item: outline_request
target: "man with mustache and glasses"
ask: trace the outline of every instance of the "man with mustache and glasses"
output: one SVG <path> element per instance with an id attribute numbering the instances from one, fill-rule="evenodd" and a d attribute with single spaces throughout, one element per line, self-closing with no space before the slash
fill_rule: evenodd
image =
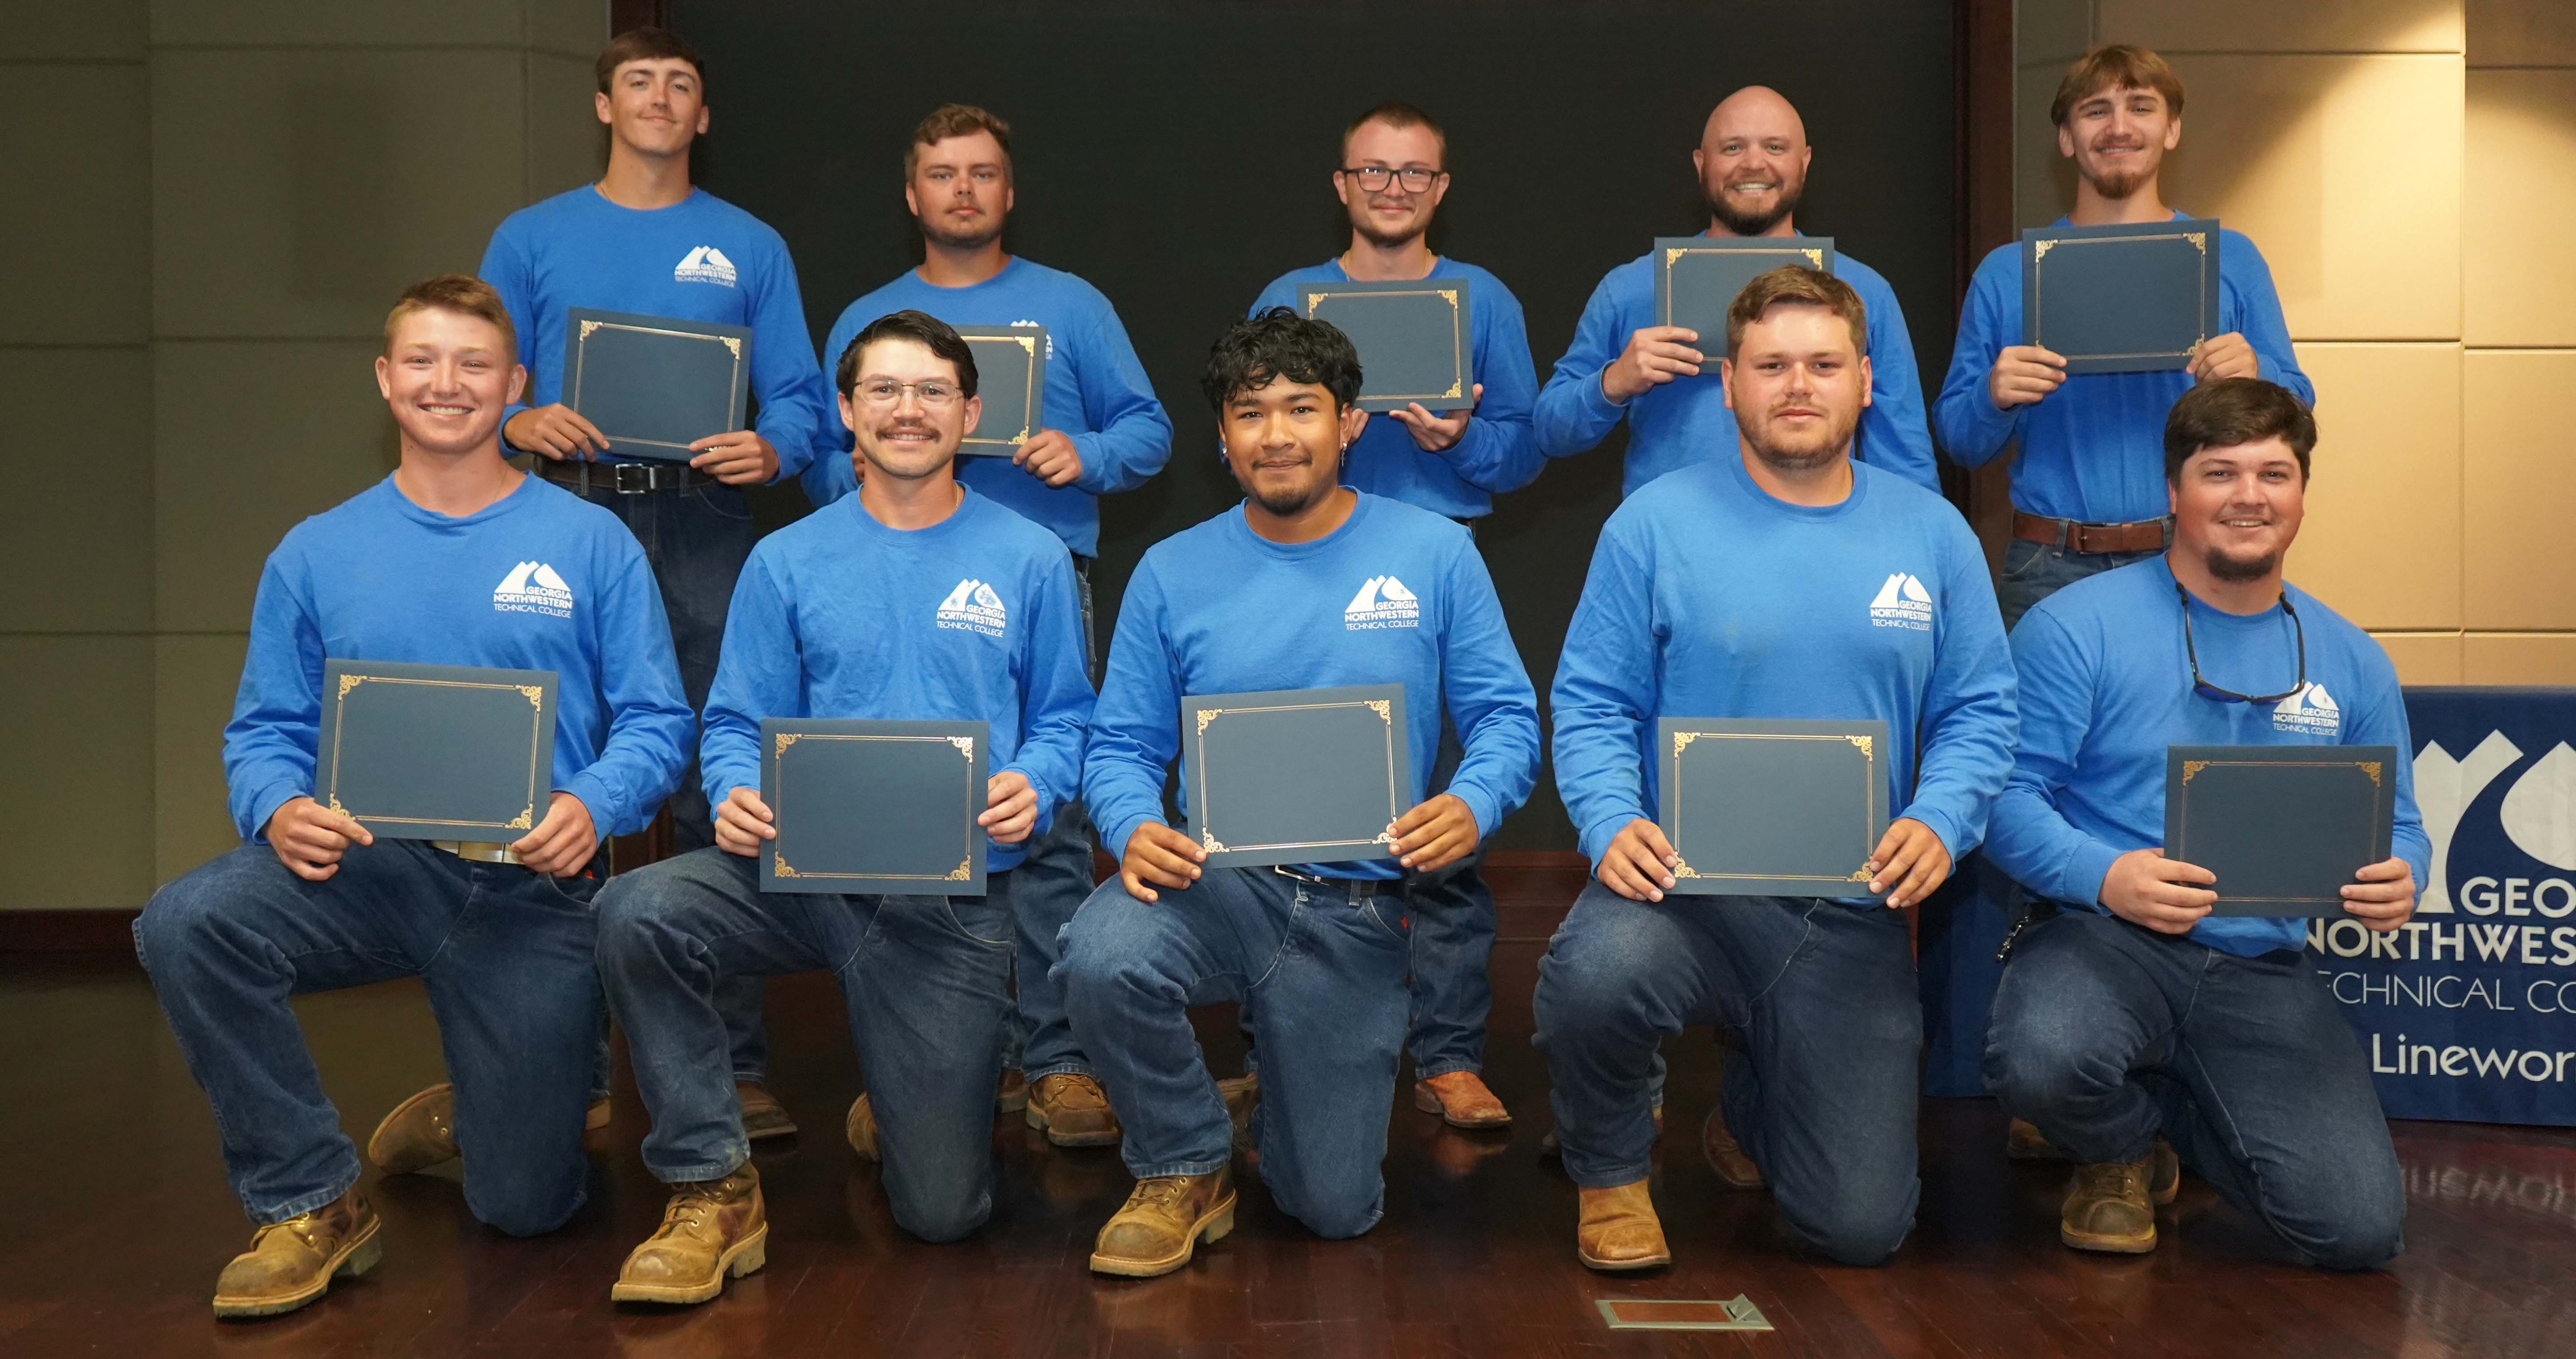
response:
<path id="1" fill-rule="evenodd" d="M 1464 529 L 1434 513 L 1340 485 L 1339 465 L 1367 417 L 1354 407 L 1361 371 L 1352 343 L 1336 328 L 1277 307 L 1238 324 L 1214 346 L 1203 381 L 1243 504 L 1153 546 L 1138 566 L 1121 609 L 1086 758 L 1085 792 L 1123 863 L 1067 926 L 1060 974 L 1069 1007 L 1125 1128 L 1124 1161 L 1139 1183 L 1095 1240 L 1093 1271 L 1143 1277 L 1176 1271 L 1233 1224 L 1229 1104 L 1249 1107 L 1249 1131 L 1272 1202 L 1325 1238 L 1363 1234 L 1383 1213 L 1382 1163 L 1408 1008 L 1407 880 L 1457 860 L 1528 796 L 1540 761 L 1535 700 L 1485 566 Z M 1392 823 L 1389 854 L 1361 862 L 1207 869 L 1199 842 L 1166 823 L 1162 790 L 1181 743 L 1177 712 L 1185 695 L 1404 683 L 1413 805 Z M 1229 1098 L 1206 1070 L 1186 1009 L 1227 999 L 1245 1002 L 1259 1047 L 1261 1086 Z M 1443 710 L 1462 736 L 1465 753 L 1445 791 L 1425 795 Z"/>
<path id="2" fill-rule="evenodd" d="M 2298 395 L 2259 378 L 2221 378 L 2189 389 L 2168 412 L 2162 445 L 2175 542 L 2160 556 L 2075 582 L 2034 606 L 2010 638 L 2022 694 L 2018 761 L 1993 815 L 1988 855 L 2056 908 L 2018 938 L 1995 999 L 1984 1054 L 1989 1088 L 2078 1163 L 2061 1212 L 2061 1241 L 2078 1249 L 2135 1254 L 2156 1246 L 2155 1205 L 2170 1202 L 2186 1164 L 2310 1263 L 2330 1269 L 2373 1269 L 2401 1251 L 2406 1193 L 2359 1041 L 2303 949 L 2307 920 L 2211 916 L 2213 874 L 2162 854 L 2168 744 L 2395 745 L 2394 856 L 2360 869 L 2342 891 L 2344 910 L 2372 931 L 2393 932 L 2408 922 L 2430 853 L 2413 796 L 2407 720 L 2393 664 L 2371 637 L 2283 578 L 2285 557 L 2300 528 L 2316 424 Z"/>
<path id="3" fill-rule="evenodd" d="M 1538 397 L 1534 424 L 1540 448 L 1549 457 L 1568 457 L 1595 447 L 1624 416 L 1630 423 L 1622 495 L 1684 465 L 1733 459 L 1737 431 L 1720 382 L 1696 378 L 1705 343 L 1722 338 L 1653 323 L 1652 254 L 1616 267 L 1597 285 L 1579 321 L 1577 333 Z M 1794 218 L 1812 155 L 1801 118 L 1785 97 L 1764 86 L 1748 86 L 1728 96 L 1711 114 L 1691 158 L 1712 213 L 1706 236 L 1789 236 L 1798 234 Z M 1914 354 L 1898 301 L 1881 274 L 1838 250 L 1835 271 L 1863 300 L 1869 329 L 1863 341 L 1874 383 L 1853 450 L 1855 458 L 1938 492 L 1938 471 L 1924 413 Z"/>
<path id="4" fill-rule="evenodd" d="M 1472 524 L 1491 512 L 1493 495 L 1527 486 L 1544 466 L 1529 424 L 1536 381 L 1520 303 L 1498 278 L 1479 267 L 1433 254 L 1425 238 L 1449 185 L 1445 132 L 1426 112 L 1392 101 L 1364 112 L 1346 128 L 1333 184 L 1351 225 L 1348 248 L 1329 262 L 1285 273 L 1263 291 L 1252 312 L 1297 305 L 1300 284 L 1466 278 L 1472 286 L 1474 408 L 1433 413 L 1420 404 L 1366 422 L 1343 460 L 1344 483 Z M 1480 1077 L 1492 992 L 1487 972 L 1495 931 L 1495 906 L 1478 870 L 1481 850 L 1418 882 L 1414 895 L 1414 1005 L 1409 1046 L 1416 1067 L 1415 1107 L 1464 1129 L 1506 1127 L 1511 1115 Z M 1443 786 L 1461 754 L 1455 732 L 1444 726 L 1432 786 Z"/>
<path id="5" fill-rule="evenodd" d="M 1673 472 L 1624 502 L 1602 529 L 1552 691 L 1558 789 L 1598 878 L 1578 897 L 1540 964 L 1534 1040 L 1547 1057 L 1566 1172 L 1580 1188 L 1578 1259 L 1597 1270 L 1643 1270 L 1672 1258 L 1647 1188 L 1655 1131 L 1650 1108 L 1659 1043 L 1690 1025 L 1713 1024 L 1739 1040 L 1722 1076 L 1723 1119 L 1774 1196 L 1790 1237 L 1839 1262 L 1875 1265 L 1894 1252 L 1911 1226 L 1919 1192 L 1915 1131 L 1921 1017 L 1904 906 L 1922 901 L 1977 842 L 2012 761 L 2014 679 L 1981 548 L 1959 513 L 1931 492 L 1849 455 L 1872 389 L 1863 305 L 1849 282 L 1794 265 L 1759 275 L 1730 307 L 1722 389 L 1736 418 L 1738 456 Z M 1668 897 L 1679 858 L 1653 818 L 1657 773 L 1644 755 L 1659 717 L 1885 720 L 1890 733 L 1888 806 L 1900 809 L 1869 861 L 1871 899 Z M 1873 602 L 1900 579 L 1920 607 L 1881 609 Z"/>
<path id="6" fill-rule="evenodd" d="M 982 108 L 950 103 L 935 110 L 917 126 L 906 149 L 904 194 L 924 241 L 923 264 L 849 304 L 831 330 L 824 352 L 837 353 L 871 318 L 913 308 L 953 325 L 1042 325 L 1048 334 L 1043 429 L 1009 457 L 965 456 L 955 471 L 960 483 L 1054 531 L 1071 554 L 1079 590 L 1086 664 L 1097 678 L 1090 572 L 1099 549 L 1099 497 L 1139 488 L 1165 466 L 1173 429 L 1113 308 L 1104 295 L 1080 278 L 1005 252 L 1001 241 L 1015 198 L 1008 122 Z M 1071 801 L 1031 849 L 1013 900 L 1019 918 L 1015 1013 L 1002 1036 L 1006 1067 L 997 1102 L 1004 1111 L 1019 1110 L 1057 1146 L 1113 1145 L 1121 1133 L 1051 977 L 1060 929 L 1093 888 L 1093 826 L 1080 801 Z M 818 458 L 802 483 L 818 508 L 848 493 L 856 482 L 852 458 Z M 844 1132 L 863 1158 L 877 1155 L 872 1103 L 863 1095 L 848 1112 Z M 849 448 L 849 433 L 835 422 L 817 438 L 826 447 Z"/>

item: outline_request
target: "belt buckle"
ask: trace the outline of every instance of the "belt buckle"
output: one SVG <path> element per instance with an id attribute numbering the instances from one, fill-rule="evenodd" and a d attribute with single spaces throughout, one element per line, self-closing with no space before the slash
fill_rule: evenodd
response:
<path id="1" fill-rule="evenodd" d="M 1272 871 L 1281 876 L 1317 887 L 1329 888 L 1332 884 L 1320 876 L 1303 872 L 1287 865 L 1272 865 Z"/>
<path id="2" fill-rule="evenodd" d="M 654 489 L 654 466 L 646 463 L 621 462 L 612 464 L 614 490 L 621 494 L 644 494 Z"/>

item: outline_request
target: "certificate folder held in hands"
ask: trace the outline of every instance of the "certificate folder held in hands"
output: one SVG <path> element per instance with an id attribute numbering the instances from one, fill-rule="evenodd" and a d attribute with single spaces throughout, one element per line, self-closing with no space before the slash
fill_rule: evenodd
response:
<path id="1" fill-rule="evenodd" d="M 2023 231 L 2023 341 L 2063 356 L 2068 374 L 2174 370 L 2186 367 L 2196 346 L 2219 332 L 2220 224 L 2216 219 L 2177 219 L 2170 222 L 2105 226 L 2036 228 Z"/>
<path id="2" fill-rule="evenodd" d="M 1179 718 L 1190 824 L 1212 867 L 1348 862 L 1394 857 L 1389 825 L 1410 807 L 1411 771 L 1402 685 L 1348 687 L 1184 697 Z"/>
<path id="3" fill-rule="evenodd" d="M 987 835 L 976 819 L 987 809 L 986 772 L 989 724 L 982 722 L 841 720 L 767 718 L 761 725 L 761 797 L 771 810 L 777 835 L 761 846 L 761 889 L 767 892 L 978 896 L 984 894 Z"/>
<path id="4" fill-rule="evenodd" d="M 1704 376 L 1717 376 L 1724 349 L 1728 311 L 1741 291 L 1758 275 L 1780 267 L 1794 265 L 1834 273 L 1834 238 L 1825 237 L 1767 237 L 1693 236 L 1655 239 L 1652 253 L 1655 325 L 1685 327 L 1696 331 L 1704 360 L 1698 372 Z"/>
<path id="5" fill-rule="evenodd" d="M 314 797 L 319 803 L 356 820 L 379 838 L 506 842 L 522 839 L 543 817 L 551 798 L 557 679 L 556 672 L 408 664 L 326 658 L 320 710 Z"/>
<path id="6" fill-rule="evenodd" d="M 981 412 L 976 428 L 964 437 L 959 453 L 1010 456 L 1044 427 L 1043 401 L 1049 338 L 1044 326 L 1019 326 L 959 326 L 955 328 L 968 345 L 976 365 Z"/>
<path id="7" fill-rule="evenodd" d="M 1716 895 L 1857 897 L 1869 895 L 1866 865 L 1889 824 L 1886 796 L 1887 725 L 1883 721 L 1735 720 L 1664 718 L 1658 724 L 1660 827 L 1681 859 L 1671 892 Z"/>
<path id="8" fill-rule="evenodd" d="M 1402 410 L 1417 402 L 1436 414 L 1474 406 L 1472 303 L 1469 279 L 1433 278 L 1414 281 L 1345 282 L 1302 285 L 1298 292 L 1303 315 L 1332 324 L 1352 340 L 1360 359 L 1363 380 L 1357 407 L 1372 412 Z"/>
<path id="9" fill-rule="evenodd" d="M 744 327 L 572 307 L 568 313 L 562 402 L 596 426 L 618 456 L 686 462 L 693 456 L 688 446 L 700 438 L 745 429 L 752 331 Z"/>
<path id="10" fill-rule="evenodd" d="M 2341 886 L 2354 882 L 2357 870 L 2390 858 L 2398 752 L 2393 746 L 2173 746 L 2168 748 L 2164 855 L 2216 874 L 2214 916 L 2342 916 Z"/>

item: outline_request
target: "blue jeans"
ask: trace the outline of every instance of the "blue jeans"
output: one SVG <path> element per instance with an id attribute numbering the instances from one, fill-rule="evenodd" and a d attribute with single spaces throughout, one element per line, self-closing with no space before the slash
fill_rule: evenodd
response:
<path id="1" fill-rule="evenodd" d="M 2161 1133 L 2193 1171 L 2311 1263 L 2331 1269 L 2373 1269 L 2400 1253 L 2406 1202 L 2399 1166 L 2357 1037 L 2307 955 L 2285 949 L 2248 959 L 2147 930 L 2088 909 L 2068 908 L 2031 926 L 2018 940 L 1996 995 L 1986 1052 L 1987 1079 L 2008 1111 L 2035 1124 L 2050 1141 L 2078 1162 L 2134 1161 Z"/>
<path id="2" fill-rule="evenodd" d="M 1737 1031 L 1742 1051 L 1725 1065 L 1720 1096 L 1729 1127 L 1772 1185 L 1779 1214 L 1791 1236 L 1835 1260 L 1854 1265 L 1880 1264 L 1897 1249 L 1912 1224 L 1920 1192 L 1916 1148 L 1917 1076 L 1921 1029 L 1907 926 L 1899 912 L 1810 898 L 1669 897 L 1662 903 L 1632 902 L 1594 881 L 1579 896 L 1539 965 L 1534 1043 L 1547 1055 L 1556 1123 L 1568 1175 L 1583 1187 L 1613 1187 L 1647 1179 L 1654 1137 L 1649 1091 L 1659 1042 L 1695 1024 Z"/>
<path id="3" fill-rule="evenodd" d="M 993 1090 L 1000 1071 L 991 1037 L 1007 1007 L 1010 874 L 990 875 L 985 896 L 764 894 L 758 887 L 757 860 L 710 847 L 618 876 L 600 894 L 599 965 L 654 1126 L 642 1145 L 646 1167 L 666 1184 L 719 1179 L 750 1156 L 729 1078 L 728 1040 L 715 998 L 721 978 L 829 969 L 842 988 L 855 1048 L 879 1123 L 886 1193 L 897 1225 L 926 1240 L 950 1241 L 981 1227 L 991 1212 Z"/>
<path id="4" fill-rule="evenodd" d="M 1399 884 L 1388 882 L 1343 889 L 1259 868 L 1216 868 L 1187 890 L 1160 889 L 1161 901 L 1149 904 L 1131 897 L 1116 878 L 1100 885 L 1067 927 L 1060 974 L 1075 1028 L 1082 1032 L 1124 1132 L 1123 1160 L 1136 1177 L 1208 1174 L 1230 1164 L 1230 1122 L 1185 1011 L 1192 1005 L 1246 1001 L 1259 1042 L 1262 1095 L 1251 1130 L 1273 1202 L 1325 1238 L 1356 1237 L 1378 1222 L 1383 1210 L 1382 1164 L 1406 1018 L 1407 928 Z"/>
<path id="5" fill-rule="evenodd" d="M 1416 878 L 1409 897 L 1412 919 L 1409 984 L 1412 1007 L 1408 1045 L 1419 1080 L 1459 1071 L 1480 1072 L 1492 999 L 1488 965 L 1497 930 L 1495 902 L 1479 871 L 1484 852 L 1482 841 L 1461 859 Z M 1445 790 L 1463 756 L 1460 740 L 1444 708 L 1440 739 L 1429 788 Z M 1495 827 L 1478 828 L 1489 837 Z"/>
<path id="6" fill-rule="evenodd" d="M 1095 1074 L 1068 1018 L 1064 992 L 1053 971 L 1060 960 L 1062 931 L 1095 889 L 1093 859 L 1096 831 L 1079 799 L 1069 799 L 1055 810 L 1049 830 L 1035 840 L 1014 875 L 1013 907 L 1016 919 L 1015 1010 L 1006 1020 L 1001 1040 L 1004 1067 L 1019 1067 L 1031 1083 L 1053 1074 Z M 1073 556 L 1078 589 L 1086 669 L 1097 682 L 1097 653 L 1093 643 L 1094 612 L 1090 557 Z"/>
<path id="7" fill-rule="evenodd" d="M 601 1000 L 594 964 L 593 878 L 555 879 L 514 866 L 467 862 L 417 841 L 387 839 L 347 850 L 335 875 L 319 884 L 298 879 L 263 844 L 244 845 L 161 888 L 135 923 L 136 946 L 191 1073 L 210 1099 L 229 1181 L 252 1221 L 266 1225 L 326 1206 L 357 1182 L 361 1168 L 302 1037 L 288 997 L 412 976 L 423 979 L 454 1089 L 466 1203 L 476 1218 L 514 1236 L 541 1233 L 561 1225 L 585 1202 L 584 1081 Z"/>
<path id="8" fill-rule="evenodd" d="M 2008 632 L 2029 609 L 2055 591 L 2099 573 L 2161 555 L 2161 550 L 2103 553 L 2084 553 L 2015 538 L 2008 543 L 1996 589 L 2003 623 Z"/>

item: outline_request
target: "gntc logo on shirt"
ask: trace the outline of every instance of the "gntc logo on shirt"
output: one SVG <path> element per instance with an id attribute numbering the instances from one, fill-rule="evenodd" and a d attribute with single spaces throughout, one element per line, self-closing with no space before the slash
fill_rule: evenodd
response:
<path id="1" fill-rule="evenodd" d="M 1344 610 L 1346 630 L 1366 630 L 1400 628 L 1418 628 L 1420 608 L 1417 597 L 1393 575 L 1369 577 Z"/>
<path id="2" fill-rule="evenodd" d="M 496 611 L 534 613 L 557 618 L 570 618 L 574 600 L 568 586 L 548 564 L 524 560 L 516 565 L 494 592 L 493 604 Z"/>
<path id="3" fill-rule="evenodd" d="M 1900 572 L 1889 575 L 1869 606 L 1869 613 L 1873 626 L 1930 631 L 1933 613 L 1933 601 L 1916 575 Z"/>
<path id="4" fill-rule="evenodd" d="M 716 246 L 700 246 L 692 249 L 674 269 L 674 281 L 696 281 L 732 287 L 737 283 L 737 268 Z"/>
<path id="5" fill-rule="evenodd" d="M 938 627 L 969 630 L 993 637 L 1002 637 L 1007 624 L 1007 614 L 1003 603 L 989 585 L 977 579 L 970 578 L 961 581 L 938 606 L 936 618 Z"/>
<path id="6" fill-rule="evenodd" d="M 2275 706 L 2272 723 L 2277 731 L 2334 738 L 2340 731 L 2339 707 L 2320 682 L 2310 682 L 2302 689 L 2291 694 Z"/>

